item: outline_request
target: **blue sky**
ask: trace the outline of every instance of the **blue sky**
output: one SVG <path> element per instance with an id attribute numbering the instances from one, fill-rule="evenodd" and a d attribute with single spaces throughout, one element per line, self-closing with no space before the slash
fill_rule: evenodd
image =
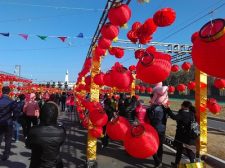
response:
<path id="1" fill-rule="evenodd" d="M 73 39 L 71 45 L 67 43 L 62 43 L 59 39 L 53 38 L 48 38 L 45 42 L 36 37 L 31 35 L 26 41 L 16 34 L 23 33 L 33 35 L 75 36 L 81 32 L 88 37 L 92 37 L 95 31 L 102 12 L 101 10 L 79 10 L 75 8 L 94 9 L 103 9 L 106 2 L 105 0 L 0 0 L 0 32 L 7 32 L 11 33 L 9 37 L 0 36 L 0 70 L 13 73 L 15 64 L 19 64 L 22 68 L 22 76 L 34 79 L 38 81 L 60 81 L 64 80 L 66 69 L 69 69 L 70 80 L 75 80 L 78 73 L 81 69 L 89 47 L 91 39 Z M 151 16 L 159 9 L 165 7 L 171 7 L 176 11 L 177 17 L 175 23 L 171 26 L 163 28 L 159 28 L 153 37 L 153 41 L 172 42 L 191 44 L 190 39 L 193 32 L 200 29 L 200 27 L 211 19 L 225 17 L 225 6 L 216 11 L 212 14 L 207 15 L 207 16 L 176 34 L 162 41 L 167 35 L 173 33 L 195 19 L 200 17 L 225 2 L 225 0 L 190 0 L 186 1 L 182 0 L 151 0 L 151 2 L 146 4 L 139 4 L 136 0 L 132 0 L 130 6 L 132 13 L 132 17 L 127 26 L 131 26 L 134 21 L 144 21 Z M 105 57 L 102 63 L 102 69 L 107 70 L 117 61 L 122 62 L 126 66 L 136 63 L 133 51 L 126 51 L 124 58 L 119 60 L 109 55 Z M 129 29 L 121 29 L 119 38 L 126 39 L 126 34 Z M 68 7 L 66 8 L 56 8 L 58 7 Z"/>

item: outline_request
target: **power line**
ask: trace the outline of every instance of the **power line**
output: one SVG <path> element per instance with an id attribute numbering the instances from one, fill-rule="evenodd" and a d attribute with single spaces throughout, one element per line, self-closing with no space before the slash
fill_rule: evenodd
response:
<path id="1" fill-rule="evenodd" d="M 190 26 L 195 23 L 207 16 L 211 14 L 217 10 L 225 5 L 225 3 L 221 4 L 221 5 L 217 7 L 213 10 L 205 14 L 189 23 L 176 31 L 170 34 L 161 40 L 159 41 L 161 42 L 165 40 L 178 33 Z"/>
<path id="2" fill-rule="evenodd" d="M 104 9 L 100 9 L 86 8 L 76 7 L 60 6 L 45 5 L 31 4 L 23 3 L 9 2 L 10 3 L 6 2 L 7 3 L 3 2 L 4 3 L 0 2 L 3 4 L 8 5 L 15 5 L 22 6 L 35 7 L 48 8 L 52 8 L 57 10 L 60 9 L 73 10 L 88 11 L 96 12 L 99 11 L 104 11 Z"/>

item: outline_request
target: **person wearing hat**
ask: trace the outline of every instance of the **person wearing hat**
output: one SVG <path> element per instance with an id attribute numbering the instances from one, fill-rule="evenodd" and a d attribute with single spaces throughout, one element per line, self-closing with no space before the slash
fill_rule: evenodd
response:
<path id="1" fill-rule="evenodd" d="M 39 112 L 40 110 L 39 106 L 36 100 L 34 99 L 36 99 L 36 95 L 33 93 L 31 93 L 29 99 L 30 97 L 29 101 L 26 102 L 24 106 L 23 111 L 25 113 L 27 125 L 25 136 L 26 138 L 28 134 L 31 127 L 31 123 L 33 125 L 37 125 L 38 123 Z"/>
<path id="2" fill-rule="evenodd" d="M 10 89 L 8 86 L 4 86 L 2 89 L 2 94 L 3 94 L 0 99 L 0 146 L 3 138 L 3 134 L 5 137 L 5 149 L 2 156 L 1 160 L 6 161 L 9 157 L 10 152 L 11 148 L 11 144 L 13 131 L 13 120 L 15 115 L 16 102 L 14 101 L 9 97 Z"/>

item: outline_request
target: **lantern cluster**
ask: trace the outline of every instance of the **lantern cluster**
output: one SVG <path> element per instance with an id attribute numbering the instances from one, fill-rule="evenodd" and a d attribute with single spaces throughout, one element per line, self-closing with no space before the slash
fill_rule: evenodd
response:
<path id="1" fill-rule="evenodd" d="M 207 107 L 211 113 L 212 112 L 214 114 L 219 114 L 221 110 L 221 106 L 217 103 L 216 99 L 212 98 L 209 98 L 207 101 Z"/>

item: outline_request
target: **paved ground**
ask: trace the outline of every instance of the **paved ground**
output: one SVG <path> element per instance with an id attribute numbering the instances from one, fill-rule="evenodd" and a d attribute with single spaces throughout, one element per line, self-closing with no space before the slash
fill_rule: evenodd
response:
<path id="1" fill-rule="evenodd" d="M 65 168 L 84 168 L 85 163 L 86 143 L 86 131 L 80 127 L 79 123 L 76 121 L 76 117 L 72 116 L 67 116 L 63 113 L 60 118 L 62 123 L 63 122 L 66 127 L 67 131 L 67 137 L 66 141 L 63 145 L 61 155 L 62 155 Z M 143 160 L 137 159 L 131 157 L 125 152 L 121 143 L 115 141 L 110 143 L 107 149 L 102 150 L 101 151 L 99 147 L 97 158 L 98 162 L 98 168 L 149 168 L 153 167 L 153 162 L 152 158 L 147 159 Z M 12 148 L 12 154 L 9 159 L 10 160 L 4 162 L 0 161 L 0 168 L 25 168 L 29 167 L 30 150 L 25 148 L 22 140 L 16 143 L 13 143 Z M 170 162 L 174 160 L 174 153 L 166 149 L 165 149 L 163 160 L 164 164 L 164 168 L 170 168 Z M 0 152 L 1 153 L 3 152 L 1 147 Z M 97 143 L 100 145 L 100 142 Z"/>

